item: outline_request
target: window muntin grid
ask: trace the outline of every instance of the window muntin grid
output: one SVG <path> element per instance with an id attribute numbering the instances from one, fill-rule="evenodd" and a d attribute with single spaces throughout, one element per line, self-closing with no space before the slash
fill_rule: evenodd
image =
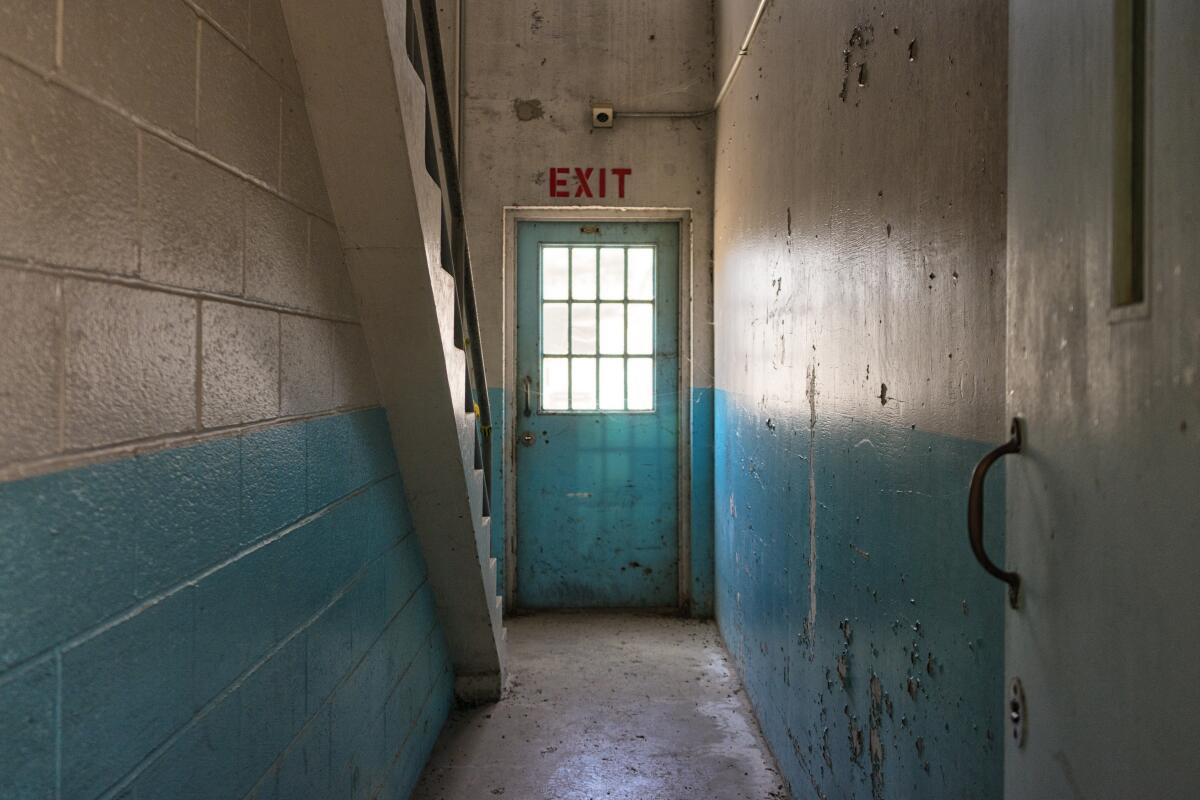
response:
<path id="1" fill-rule="evenodd" d="M 548 413 L 654 412 L 655 282 L 656 248 L 652 245 L 540 245 L 540 291 L 541 411 Z"/>

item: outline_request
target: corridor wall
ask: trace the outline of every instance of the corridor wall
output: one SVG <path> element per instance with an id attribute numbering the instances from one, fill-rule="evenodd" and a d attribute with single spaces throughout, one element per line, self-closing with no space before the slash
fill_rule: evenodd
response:
<path id="1" fill-rule="evenodd" d="M 89 3 L 0 3 L 0 315 L 6 330 L 0 345 L 0 760 L 0 795 L 5 798 L 407 796 L 449 710 L 453 679 L 368 357 L 277 0 L 103 0 Z"/>
<path id="2" fill-rule="evenodd" d="M 1002 793 L 1003 590 L 973 561 L 966 534 L 967 485 L 975 462 L 1008 432 L 1004 414 L 1005 250 L 1006 3 L 931 2 L 771 4 L 718 119 L 715 202 L 715 482 L 717 619 L 773 751 L 797 797 L 998 798 Z M 750 0 L 718 2 L 718 75 L 724 75 L 758 5 Z M 1002 559 L 1003 481 L 999 474 L 988 479 L 988 546 Z"/>

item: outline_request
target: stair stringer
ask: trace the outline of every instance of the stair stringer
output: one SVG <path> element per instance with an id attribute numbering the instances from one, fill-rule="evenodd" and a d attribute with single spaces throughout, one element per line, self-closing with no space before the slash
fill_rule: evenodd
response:
<path id="1" fill-rule="evenodd" d="M 393 441 L 403 475 L 408 500 L 456 672 L 456 688 L 461 700 L 480 701 L 498 698 L 504 683 L 504 631 L 495 596 L 495 570 L 488 553 L 479 549 L 480 514 L 474 457 L 465 458 L 464 434 L 474 435 L 474 416 L 466 410 L 464 353 L 454 343 L 455 283 L 441 265 L 441 190 L 424 168 L 425 96 L 405 52 L 403 0 L 282 0 L 283 10 L 302 82 L 313 135 Z"/>

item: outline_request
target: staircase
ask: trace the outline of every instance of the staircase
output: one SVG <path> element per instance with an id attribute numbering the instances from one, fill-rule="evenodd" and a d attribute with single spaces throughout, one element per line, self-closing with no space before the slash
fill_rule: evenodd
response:
<path id="1" fill-rule="evenodd" d="M 498 698 L 504 682 L 504 634 L 501 599 L 496 593 L 496 561 L 490 554 L 491 419 L 474 291 L 435 0 L 282 0 L 320 161 L 406 488 L 406 493 L 456 670 L 456 691 L 461 702 L 479 702 Z"/>

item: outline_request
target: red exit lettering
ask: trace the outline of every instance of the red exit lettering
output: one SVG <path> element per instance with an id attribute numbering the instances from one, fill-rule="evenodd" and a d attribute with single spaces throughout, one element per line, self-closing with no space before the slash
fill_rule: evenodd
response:
<path id="1" fill-rule="evenodd" d="M 610 185 L 615 184 L 616 197 L 624 198 L 626 194 L 626 179 L 632 172 L 631 168 L 553 167 L 549 169 L 549 188 L 551 198 L 607 198 Z"/>

